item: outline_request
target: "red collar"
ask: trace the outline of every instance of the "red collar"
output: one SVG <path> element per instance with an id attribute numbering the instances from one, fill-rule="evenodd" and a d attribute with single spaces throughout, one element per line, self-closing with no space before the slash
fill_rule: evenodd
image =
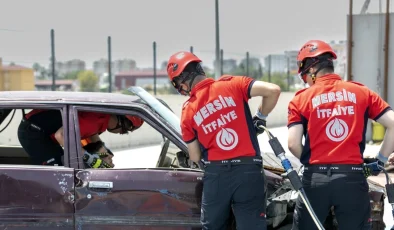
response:
<path id="1" fill-rule="evenodd" d="M 208 86 L 209 85 L 210 85 L 215 82 L 215 80 L 211 78 L 207 78 L 203 80 L 196 84 L 193 88 L 190 93 L 190 96 L 194 95 L 197 91 Z"/>

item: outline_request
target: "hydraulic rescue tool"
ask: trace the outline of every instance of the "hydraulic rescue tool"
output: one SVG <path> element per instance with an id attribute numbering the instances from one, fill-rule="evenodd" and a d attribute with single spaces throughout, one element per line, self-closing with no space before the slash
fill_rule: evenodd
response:
<path id="1" fill-rule="evenodd" d="M 372 175 L 378 175 L 382 170 L 385 174 L 386 178 L 386 184 L 385 186 L 388 199 L 388 202 L 391 204 L 392 208 L 392 214 L 394 219 L 394 185 L 392 182 L 392 181 L 384 167 L 376 161 L 375 162 L 367 163 L 364 164 L 364 167 L 368 169 L 371 173 L 372 171 Z M 391 230 L 394 230 L 394 226 L 393 227 L 392 225 Z"/>
<path id="2" fill-rule="evenodd" d="M 296 190 L 303 201 L 315 224 L 319 230 L 324 230 L 323 226 L 317 217 L 307 197 L 303 187 L 302 184 L 301 180 L 297 173 L 293 168 L 290 162 L 285 155 L 285 151 L 280 143 L 276 137 L 272 135 L 272 133 L 265 127 L 261 125 L 256 127 L 256 128 L 260 130 L 264 130 L 267 134 L 269 139 L 269 143 L 275 154 L 281 161 L 281 163 L 287 173 L 287 177 L 288 177 L 294 189 Z"/>

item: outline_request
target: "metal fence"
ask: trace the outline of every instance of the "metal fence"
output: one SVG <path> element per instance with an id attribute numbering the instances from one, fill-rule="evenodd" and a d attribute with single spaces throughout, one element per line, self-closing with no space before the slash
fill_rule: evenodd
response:
<path id="1" fill-rule="evenodd" d="M 219 62 L 217 66 L 214 58 L 213 62 L 213 68 L 209 65 L 205 65 L 203 58 L 203 64 L 208 76 L 216 79 L 218 74 L 246 75 L 254 78 L 276 83 L 280 85 L 284 91 L 288 91 L 295 83 L 294 74 L 290 73 L 290 59 L 287 60 L 287 67 L 283 71 L 279 73 L 271 71 L 271 62 L 264 63 L 266 57 L 247 51 L 241 53 L 228 51 L 221 49 L 219 55 Z M 59 67 L 57 67 L 58 59 L 62 54 L 59 55 L 57 51 L 61 46 L 70 45 L 65 43 L 65 39 L 60 37 L 64 34 L 57 35 L 54 29 L 51 29 L 48 36 L 50 41 L 48 47 L 50 47 L 49 64 L 47 70 L 47 85 L 49 80 L 50 82 L 52 91 L 58 90 L 57 83 L 65 78 L 60 75 Z M 108 86 L 103 91 L 114 92 L 114 76 L 119 73 L 114 69 L 113 62 L 113 54 L 112 49 L 113 41 L 111 36 L 106 37 L 94 38 L 102 41 L 102 48 L 95 47 L 96 50 L 100 50 L 100 55 L 96 55 L 98 59 L 105 60 L 107 63 L 104 69 L 107 75 L 106 80 Z M 157 81 L 158 73 L 165 71 L 165 64 L 167 60 L 158 60 L 157 56 L 159 44 L 153 40 L 151 48 L 147 47 L 147 51 L 143 55 L 152 57 L 151 65 L 147 68 L 152 72 L 152 90 L 155 95 L 157 92 L 157 86 L 163 83 Z M 43 60 L 37 59 L 26 60 L 26 58 L 21 58 L 22 60 L 3 59 L 3 63 L 8 64 L 22 65 L 30 68 L 38 64 L 42 65 Z M 15 48 L 19 45 L 23 47 L 18 40 L 22 37 L 42 36 L 41 31 L 9 31 L 16 39 L 14 44 Z M 215 57 L 215 51 L 211 50 L 197 49 L 191 45 L 183 49 L 195 53 L 198 57 Z M 118 87 L 117 90 L 121 91 L 125 90 Z M 133 60 L 132 56 L 126 57 Z M 138 69 L 137 63 L 134 69 Z M 217 74 L 215 69 L 219 68 Z M 44 39 L 42 42 L 48 43 Z M 25 40 L 24 43 L 30 42 Z M 104 42 L 106 38 L 106 45 Z M 75 59 L 79 60 L 77 56 Z M 116 46 L 116 42 L 113 44 Z"/>

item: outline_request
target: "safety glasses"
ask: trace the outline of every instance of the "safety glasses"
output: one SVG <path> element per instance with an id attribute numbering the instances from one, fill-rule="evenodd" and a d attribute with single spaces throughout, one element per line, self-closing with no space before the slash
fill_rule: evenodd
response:
<path id="1" fill-rule="evenodd" d="M 298 72 L 298 76 L 301 81 L 305 83 L 306 83 L 306 73 L 305 75 L 304 71 L 302 71 L 302 67 L 304 66 L 304 62 L 302 61 L 297 61 Z"/>
<path id="2" fill-rule="evenodd" d="M 183 90 L 181 84 L 183 84 L 188 80 L 190 79 L 191 73 L 187 72 L 182 72 L 177 78 L 176 76 L 172 82 L 173 85 L 176 89 L 178 93 L 184 96 L 186 96 L 188 95 L 188 91 Z"/>
<path id="3" fill-rule="evenodd" d="M 304 61 L 297 61 L 297 66 L 300 70 L 302 68 L 304 63 L 302 62 Z"/>
<path id="4" fill-rule="evenodd" d="M 185 96 L 186 94 L 183 90 L 180 85 L 180 83 L 178 83 L 174 80 L 171 82 L 174 87 L 177 91 L 178 93 Z"/>

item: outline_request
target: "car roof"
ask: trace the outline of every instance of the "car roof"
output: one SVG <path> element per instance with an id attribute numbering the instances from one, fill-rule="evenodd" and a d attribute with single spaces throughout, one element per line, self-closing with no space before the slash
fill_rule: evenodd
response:
<path id="1" fill-rule="evenodd" d="M 76 92 L 54 91 L 2 91 L 0 94 L 0 102 L 15 101 L 23 102 L 40 103 L 49 103 L 84 104 L 88 103 L 97 104 L 131 104 L 139 99 L 139 97 L 134 95 L 130 95 L 118 93 L 89 92 Z"/>

